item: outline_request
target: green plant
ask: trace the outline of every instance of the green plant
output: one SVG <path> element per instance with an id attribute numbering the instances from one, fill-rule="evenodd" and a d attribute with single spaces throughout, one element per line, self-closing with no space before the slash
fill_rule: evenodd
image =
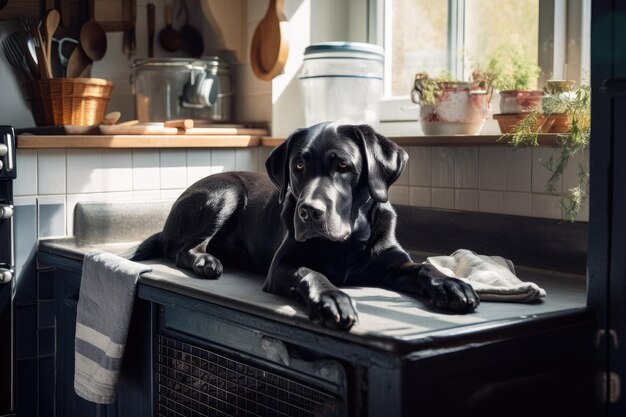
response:
<path id="1" fill-rule="evenodd" d="M 551 174 L 546 184 L 546 191 L 557 194 L 556 186 L 571 158 L 588 147 L 591 127 L 591 93 L 589 85 L 583 85 L 577 89 L 573 96 L 545 92 L 542 108 L 538 108 L 529 113 L 516 127 L 513 132 L 503 134 L 500 139 L 509 141 L 514 147 L 527 146 L 538 146 L 539 128 L 536 128 L 538 118 L 542 116 L 548 117 L 558 113 L 565 113 L 568 118 L 568 131 L 557 135 L 557 146 L 561 148 L 560 156 L 556 159 L 552 157 L 542 163 Z M 581 158 L 578 176 L 579 182 L 577 186 L 569 190 L 569 194 L 563 196 L 561 203 L 562 219 L 573 222 L 587 198 L 587 188 L 589 177 L 588 171 L 584 158 Z"/>
<path id="2" fill-rule="evenodd" d="M 508 90 L 526 90 L 530 88 L 536 80 L 542 70 L 536 63 L 532 56 L 525 50 L 512 45 L 502 45 L 494 50 L 490 57 L 485 71 L 489 76 L 491 80 L 493 88 L 497 89 L 501 91 Z"/>
<path id="3" fill-rule="evenodd" d="M 459 82 L 448 72 L 443 72 L 437 77 L 431 77 L 425 72 L 416 73 L 415 82 L 415 86 L 414 93 L 416 90 L 419 94 L 419 103 L 426 104 L 435 105 L 437 97 L 441 94 L 445 83 L 452 83 Z M 482 88 L 487 88 L 489 81 L 489 75 L 482 71 L 478 70 L 474 70 L 471 76 L 470 83 L 474 84 Z M 413 100 L 417 102 L 414 96 Z"/>

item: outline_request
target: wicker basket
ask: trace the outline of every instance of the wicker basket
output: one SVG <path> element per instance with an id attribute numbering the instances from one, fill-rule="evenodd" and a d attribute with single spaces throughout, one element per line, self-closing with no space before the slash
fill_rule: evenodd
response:
<path id="1" fill-rule="evenodd" d="M 24 83 L 26 98 L 31 104 L 31 109 L 36 126 L 77 125 L 83 126 L 99 124 L 104 117 L 113 86 L 111 81 L 95 78 L 55 78 L 53 79 L 43 79 L 31 80 Z"/>

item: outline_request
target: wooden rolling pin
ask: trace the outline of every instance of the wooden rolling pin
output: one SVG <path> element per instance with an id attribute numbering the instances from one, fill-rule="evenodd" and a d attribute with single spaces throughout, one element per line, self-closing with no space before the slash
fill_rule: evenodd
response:
<path id="1" fill-rule="evenodd" d="M 177 120 L 169 120 L 164 122 L 164 126 L 167 127 L 174 127 L 178 128 L 185 129 L 185 130 L 194 128 L 195 122 L 191 119 L 181 119 Z"/>

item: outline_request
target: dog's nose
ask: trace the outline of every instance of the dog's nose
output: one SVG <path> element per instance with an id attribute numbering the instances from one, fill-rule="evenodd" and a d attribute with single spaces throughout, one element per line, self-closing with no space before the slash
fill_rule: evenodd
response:
<path id="1" fill-rule="evenodd" d="M 308 221 L 310 219 L 316 221 L 320 220 L 323 216 L 325 212 L 324 206 L 320 203 L 314 201 L 310 201 L 312 202 L 301 203 L 298 210 L 299 217 L 304 221 Z"/>

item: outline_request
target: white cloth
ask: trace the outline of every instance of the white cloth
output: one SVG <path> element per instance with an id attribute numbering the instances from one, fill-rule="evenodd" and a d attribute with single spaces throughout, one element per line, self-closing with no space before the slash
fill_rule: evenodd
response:
<path id="1" fill-rule="evenodd" d="M 440 256 L 430 257 L 426 260 L 443 273 L 466 281 L 473 287 L 481 301 L 530 302 L 546 296 L 546 291 L 532 282 L 523 282 L 516 276 L 514 265 L 510 260 L 497 256 L 480 255 L 465 249 L 459 249 L 449 256 Z"/>

